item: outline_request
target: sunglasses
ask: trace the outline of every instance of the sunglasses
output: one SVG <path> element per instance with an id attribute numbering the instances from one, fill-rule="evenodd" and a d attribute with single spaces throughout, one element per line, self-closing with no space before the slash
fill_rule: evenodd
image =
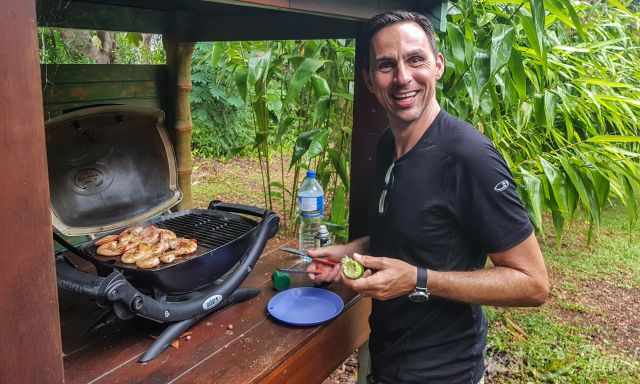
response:
<path id="1" fill-rule="evenodd" d="M 390 195 L 394 182 L 393 170 L 396 162 L 392 162 L 386 172 L 384 181 L 384 185 L 380 195 L 378 207 L 378 215 L 384 215 L 388 207 L 390 199 Z"/>

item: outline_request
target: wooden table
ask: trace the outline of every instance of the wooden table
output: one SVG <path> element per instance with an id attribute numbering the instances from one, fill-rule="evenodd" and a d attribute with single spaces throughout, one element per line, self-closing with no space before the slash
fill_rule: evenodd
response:
<path id="1" fill-rule="evenodd" d="M 370 300 L 357 297 L 353 292 L 340 285 L 333 285 L 328 288 L 339 294 L 346 304 L 342 314 L 325 325 L 305 328 L 287 326 L 276 322 L 268 317 L 265 309 L 268 301 L 276 292 L 271 288 L 270 273 L 277 267 L 289 267 L 297 263 L 297 257 L 278 250 L 284 241 L 271 240 L 252 273 L 242 286 L 263 288 L 260 295 L 252 300 L 234 305 L 213 313 L 192 328 L 189 337 L 180 339 L 178 348 L 170 347 L 157 358 L 144 365 L 136 361 L 153 341 L 151 337 L 163 328 L 139 318 L 113 324 L 87 335 L 87 329 L 103 311 L 83 297 L 73 297 L 61 292 L 61 314 L 64 352 L 65 383 L 71 383 L 289 383 L 320 383 L 367 339 L 369 331 L 367 319 L 370 310 Z"/>

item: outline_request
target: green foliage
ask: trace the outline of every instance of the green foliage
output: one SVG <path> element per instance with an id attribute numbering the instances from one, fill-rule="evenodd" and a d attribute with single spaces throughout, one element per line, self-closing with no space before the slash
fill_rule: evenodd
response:
<path id="1" fill-rule="evenodd" d="M 81 52 L 77 50 L 65 43 L 61 35 L 61 30 L 52 28 L 42 27 L 38 29 L 38 36 L 40 63 L 45 64 L 90 64 L 94 61 Z"/>
<path id="2" fill-rule="evenodd" d="M 165 52 L 163 47 L 161 35 L 150 35 L 146 45 L 143 34 L 135 32 L 127 32 L 125 33 L 115 33 L 116 41 L 115 62 L 119 64 L 164 64 L 166 60 Z"/>
<path id="3" fill-rule="evenodd" d="M 284 209 L 284 228 L 294 232 L 296 223 L 295 196 L 304 170 L 314 168 L 329 200 L 328 221 L 339 238 L 346 239 L 348 182 L 352 105 L 354 46 L 353 41 L 341 40 L 311 40 L 307 41 L 276 41 L 216 43 L 196 52 L 193 75 L 194 89 L 192 100 L 195 127 L 226 115 L 236 117 L 218 125 L 228 130 L 230 120 L 238 124 L 233 135 L 234 148 L 241 148 L 246 151 L 248 142 L 244 137 L 251 137 L 251 149 L 257 153 L 260 163 L 265 206 L 271 208 L 276 199 Z M 218 145 L 222 137 L 213 138 L 210 132 L 200 134 L 194 133 L 195 152 L 203 153 L 203 149 Z M 268 166 L 273 161 L 284 162 L 285 157 L 290 159 L 289 167 L 294 173 L 293 181 L 284 178 L 284 174 L 272 175 Z M 221 111 L 226 104 L 235 108 Z M 229 101 L 239 99 L 239 103 Z M 203 73 L 211 74 L 204 78 Z"/>
<path id="4" fill-rule="evenodd" d="M 221 60 L 221 47 L 223 43 L 198 43 L 195 48 L 192 63 L 192 85 L 191 102 L 193 126 L 193 150 L 196 155 L 204 157 L 226 157 L 247 152 L 253 140 L 252 131 L 248 123 L 250 115 L 246 110 L 244 101 L 235 91 L 232 81 L 232 73 Z"/>
<path id="5" fill-rule="evenodd" d="M 589 237 L 601 221 L 601 212 L 613 198 L 627 205 L 628 220 L 632 223 L 637 220 L 639 208 L 636 202 L 640 196 L 639 140 L 640 96 L 640 72 L 636 63 L 640 62 L 640 14 L 629 10 L 620 2 L 595 2 L 591 4 L 560 0 L 541 1 L 460 0 L 451 6 L 447 33 L 440 36 L 441 48 L 448 60 L 438 97 L 443 107 L 464 120 L 470 121 L 492 140 L 508 162 L 536 227 L 544 234 L 542 212 L 550 212 L 558 241 L 578 208 L 586 214 L 590 222 Z"/>

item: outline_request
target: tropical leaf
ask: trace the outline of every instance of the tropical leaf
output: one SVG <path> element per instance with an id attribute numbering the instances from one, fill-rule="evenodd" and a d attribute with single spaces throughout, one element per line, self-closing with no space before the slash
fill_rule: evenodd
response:
<path id="1" fill-rule="evenodd" d="M 288 87 L 288 90 L 286 100 L 290 103 L 294 101 L 298 96 L 301 90 L 313 75 L 324 63 L 324 61 L 311 58 L 305 58 L 298 67 L 295 72 Z"/>
<path id="2" fill-rule="evenodd" d="M 494 27 L 491 40 L 490 72 L 492 76 L 508 62 L 511 56 L 512 44 L 513 46 L 514 31 L 513 27 L 501 24 L 499 24 Z"/>

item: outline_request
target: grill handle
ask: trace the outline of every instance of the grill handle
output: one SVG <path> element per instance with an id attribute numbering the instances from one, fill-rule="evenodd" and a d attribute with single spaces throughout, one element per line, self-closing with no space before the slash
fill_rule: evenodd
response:
<path id="1" fill-rule="evenodd" d="M 79 271 L 72 266 L 62 257 L 58 257 L 56 261 L 56 270 L 58 287 L 64 290 L 82 294 L 102 301 L 106 300 L 106 292 L 108 284 L 120 273 L 114 272 L 106 277 L 101 277 L 91 274 Z"/>
<path id="2" fill-rule="evenodd" d="M 271 212 L 257 207 L 247 205 L 231 203 L 226 203 L 219 200 L 214 200 L 209 203 L 208 209 L 243 214 L 247 214 L 253 216 L 260 217 L 264 218 L 266 214 Z"/>

